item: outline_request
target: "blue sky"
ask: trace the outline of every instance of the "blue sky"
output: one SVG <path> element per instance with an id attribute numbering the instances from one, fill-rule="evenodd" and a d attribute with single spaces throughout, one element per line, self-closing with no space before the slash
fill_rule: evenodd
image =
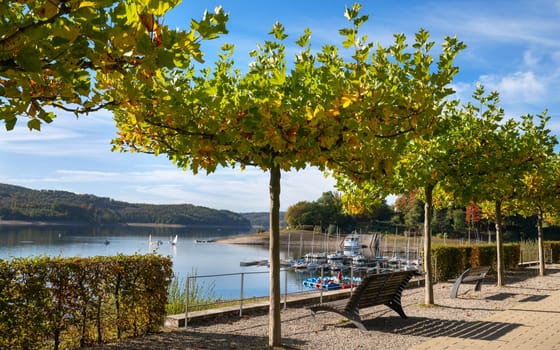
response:
<path id="1" fill-rule="evenodd" d="M 23 119 L 12 132 L 0 127 L 0 182 L 38 189 L 53 189 L 92 194 L 137 203 L 173 204 L 186 203 L 239 212 L 269 211 L 268 174 L 256 168 L 238 169 L 221 169 L 215 173 L 193 175 L 178 169 L 164 156 L 110 152 L 110 141 L 117 132 L 110 114 L 100 112 L 78 119 L 62 112 L 52 124 L 43 126 L 42 132 L 28 132 Z M 494 1 L 364 1 L 362 13 L 370 16 L 361 33 L 384 45 L 391 44 L 393 33 L 404 33 L 412 43 L 415 32 L 420 28 L 427 29 L 438 46 L 446 35 L 455 35 L 469 47 L 460 54 L 456 62 L 461 69 L 453 84 L 459 98 L 468 99 L 477 82 L 500 92 L 502 104 L 508 116 L 515 117 L 528 113 L 538 114 L 547 109 L 552 119 L 549 126 L 557 135 L 560 130 L 560 0 Z M 353 3 L 331 0 L 267 1 L 247 0 L 203 1 L 185 1 L 166 16 L 165 23 L 173 27 L 187 26 L 191 18 L 200 18 L 205 9 L 211 11 L 220 4 L 230 15 L 228 36 L 204 44 L 205 58 L 209 64 L 216 59 L 215 52 L 225 41 L 236 46 L 235 60 L 239 68 L 246 69 L 250 60 L 248 53 L 265 39 L 275 21 L 281 22 L 289 35 L 286 43 L 288 56 L 295 54 L 297 48 L 292 44 L 307 26 L 312 30 L 313 48 L 319 50 L 323 43 L 339 43 L 338 29 L 347 25 L 343 9 Z M 315 169 L 307 169 L 299 172 L 284 173 L 282 179 L 281 205 L 282 211 L 301 200 L 314 201 L 325 191 L 334 190 L 334 182 Z"/>

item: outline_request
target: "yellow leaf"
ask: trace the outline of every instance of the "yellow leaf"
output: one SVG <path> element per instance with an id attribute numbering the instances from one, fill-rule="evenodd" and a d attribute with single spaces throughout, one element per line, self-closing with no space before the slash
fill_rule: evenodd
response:
<path id="1" fill-rule="evenodd" d="M 314 114 L 312 109 L 308 107 L 306 107 L 306 112 L 307 120 L 312 120 L 314 118 Z"/>
<path id="2" fill-rule="evenodd" d="M 80 1 L 79 8 L 86 7 L 93 7 L 95 6 L 95 2 L 89 1 L 82 1 L 81 3 Z"/>
<path id="3" fill-rule="evenodd" d="M 342 98 L 342 106 L 343 108 L 347 108 L 349 105 L 353 103 L 355 99 L 354 96 L 350 95 L 343 95 Z"/>

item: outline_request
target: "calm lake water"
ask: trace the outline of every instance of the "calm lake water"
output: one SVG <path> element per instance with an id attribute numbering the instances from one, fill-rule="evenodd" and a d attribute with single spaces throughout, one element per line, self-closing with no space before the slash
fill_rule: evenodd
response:
<path id="1" fill-rule="evenodd" d="M 268 295 L 268 266 L 240 266 L 241 260 L 268 259 L 268 249 L 261 246 L 252 246 L 223 244 L 215 242 L 197 243 L 196 239 L 206 241 L 223 237 L 248 233 L 235 230 L 191 230 L 183 228 L 158 228 L 138 227 L 95 229 L 87 227 L 28 227 L 0 225 L 0 259 L 9 259 L 15 257 L 44 256 L 59 256 L 63 257 L 78 256 L 82 257 L 95 256 L 110 256 L 120 254 L 143 254 L 154 252 L 172 257 L 174 274 L 183 282 L 187 275 L 209 275 L 246 273 L 243 279 L 244 297 Z M 196 281 L 208 290 L 212 289 L 214 296 L 228 298 L 239 298 L 241 279 L 240 275 L 231 275 L 218 277 L 200 278 Z M 289 293 L 306 290 L 301 283 L 311 273 L 287 271 L 281 274 L 282 294 L 284 290 L 285 282 Z M 169 243 L 170 237 L 178 234 L 178 240 L 175 246 Z M 161 245 L 149 245 L 150 235 L 153 242 L 162 241 Z M 287 257 L 288 251 L 282 251 L 281 258 Z M 291 255 L 299 256 L 296 250 Z"/>

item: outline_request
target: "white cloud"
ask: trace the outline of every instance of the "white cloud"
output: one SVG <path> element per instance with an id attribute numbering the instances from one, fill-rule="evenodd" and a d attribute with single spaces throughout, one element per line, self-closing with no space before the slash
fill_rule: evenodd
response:
<path id="1" fill-rule="evenodd" d="M 236 169 L 219 169 L 213 174 L 207 175 L 202 174 L 194 175 L 176 168 L 171 163 L 168 167 L 157 166 L 141 171 L 121 171 L 117 172 L 96 170 L 72 169 L 57 170 L 54 174 L 36 174 L 32 176 L 4 179 L 0 181 L 38 189 L 50 189 L 63 190 L 81 194 L 90 194 L 133 203 L 176 204 L 188 203 L 218 209 L 226 209 L 238 212 L 268 211 L 270 204 L 270 197 L 268 192 L 269 174 L 257 168 L 248 168 L 243 171 Z M 290 206 L 300 201 L 313 201 L 318 199 L 323 192 L 334 191 L 334 179 L 324 177 L 323 173 L 313 167 L 302 171 L 283 173 L 281 181 L 281 210 L 285 210 Z"/>
<path id="2" fill-rule="evenodd" d="M 472 83 L 458 82 L 456 82 L 451 84 L 451 88 L 455 89 L 455 94 L 449 97 L 453 99 L 458 99 L 464 102 L 468 101 L 472 98 L 472 94 L 476 88 L 476 84 Z"/>
<path id="3" fill-rule="evenodd" d="M 481 82 L 490 90 L 497 90 L 499 93 L 504 103 L 517 103 L 521 102 L 528 103 L 537 103 L 544 100 L 543 98 L 547 91 L 546 86 L 542 79 L 538 77 L 531 71 L 527 71 L 525 72 L 516 72 L 512 74 L 500 77 L 498 76 L 486 75 L 481 77 Z"/>
<path id="4" fill-rule="evenodd" d="M 523 55 L 523 61 L 526 67 L 533 68 L 538 67 L 538 66 L 541 61 L 541 57 L 535 54 L 535 52 L 531 50 L 526 50 Z"/>

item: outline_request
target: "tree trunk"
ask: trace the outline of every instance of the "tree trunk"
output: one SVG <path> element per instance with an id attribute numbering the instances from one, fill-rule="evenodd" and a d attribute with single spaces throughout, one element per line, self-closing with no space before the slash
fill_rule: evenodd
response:
<path id="1" fill-rule="evenodd" d="M 539 273 L 540 277 L 545 275 L 545 260 L 544 253 L 543 230 L 543 216 L 542 209 L 538 206 L 537 219 L 538 242 L 538 247 L 539 269 Z"/>
<path id="2" fill-rule="evenodd" d="M 434 305 L 433 282 L 433 271 L 431 261 L 431 224 L 433 213 L 432 199 L 433 185 L 425 186 L 424 225 L 424 261 L 423 263 L 425 275 L 425 305 Z"/>
<path id="3" fill-rule="evenodd" d="M 269 261 L 270 265 L 269 282 L 269 346 L 272 348 L 281 346 L 281 326 L 280 307 L 281 303 L 280 296 L 280 238 L 280 223 L 279 219 L 280 205 L 280 184 L 281 172 L 279 167 L 275 165 L 270 170 L 270 181 L 269 185 L 270 199 L 270 215 L 269 220 L 270 224 L 269 233 L 270 237 L 269 250 Z"/>
<path id="4" fill-rule="evenodd" d="M 495 204 L 496 232 L 496 238 L 497 252 L 496 256 L 497 262 L 497 286 L 500 287 L 504 286 L 503 279 L 504 270 L 503 265 L 503 257 L 502 250 L 503 252 L 502 233 L 502 221 L 501 204 L 501 200 L 496 200 Z"/>

